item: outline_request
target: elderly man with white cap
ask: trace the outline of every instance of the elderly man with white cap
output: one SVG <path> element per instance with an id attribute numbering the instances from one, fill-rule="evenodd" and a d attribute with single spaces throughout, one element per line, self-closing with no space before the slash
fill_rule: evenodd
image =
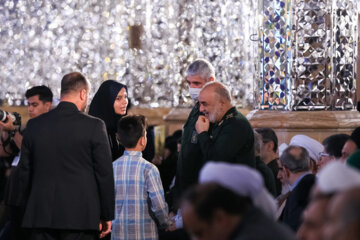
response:
<path id="1" fill-rule="evenodd" d="M 314 188 L 311 195 L 311 201 L 303 213 L 303 221 L 297 233 L 298 240 L 311 240 L 334 239 L 340 239 L 335 237 L 336 235 L 346 237 L 346 231 L 345 226 L 350 224 L 344 224 L 344 220 L 334 215 L 339 216 L 340 214 L 334 211 L 335 207 L 329 207 L 333 200 L 333 196 L 340 195 L 345 191 L 349 191 L 354 188 L 360 187 L 360 172 L 353 168 L 338 161 L 334 161 L 325 166 L 324 169 L 319 172 L 315 187 Z M 327 221 L 329 215 L 332 219 L 331 221 Z M 341 225 L 345 227 L 336 228 Z M 325 232 L 326 237 L 322 236 Z"/>
<path id="2" fill-rule="evenodd" d="M 323 145 L 319 142 L 314 139 L 309 137 L 305 135 L 295 135 L 290 141 L 289 145 L 292 146 L 300 146 L 304 148 L 308 151 L 310 159 L 310 169 L 313 174 L 317 174 L 317 163 L 319 162 L 320 158 L 320 153 L 322 153 L 324 149 Z"/>
<path id="3" fill-rule="evenodd" d="M 301 216 L 303 211 L 308 204 L 308 200 L 310 193 L 312 187 L 315 182 L 315 176 L 309 171 L 310 167 L 310 160 L 308 152 L 305 148 L 298 146 L 289 146 L 283 153 L 280 158 L 279 165 L 279 173 L 278 177 L 282 179 L 282 182 L 286 183 L 290 185 L 290 191 L 284 208 L 279 220 L 285 223 L 289 226 L 296 232 L 301 223 Z"/>
<path id="4" fill-rule="evenodd" d="M 184 197 L 181 206 L 183 216 L 184 226 L 194 239 L 213 240 L 259 239 L 264 239 L 269 240 L 273 239 L 279 240 L 283 239 L 290 240 L 295 238 L 288 228 L 274 221 L 274 214 L 276 206 L 273 198 L 265 189 L 261 175 L 255 170 L 243 165 L 218 162 L 208 162 L 201 171 L 199 181 L 201 184 L 191 189 Z"/>
<path id="5" fill-rule="evenodd" d="M 319 142 L 314 139 L 309 137 L 305 135 L 295 135 L 290 141 L 289 145 L 284 143 L 279 146 L 279 156 L 281 156 L 285 149 L 289 146 L 298 146 L 302 147 L 307 150 L 310 160 L 310 171 L 315 175 L 317 172 L 317 165 L 320 159 L 320 153 L 322 153 L 324 149 L 323 145 Z M 289 195 L 290 187 L 283 178 L 280 177 L 282 182 L 282 194 L 277 198 L 279 207 L 278 209 L 277 218 L 279 218 L 285 206 L 287 199 Z M 283 171 L 281 170 L 279 175 L 284 175 Z M 278 160 L 279 167 L 282 168 L 281 164 Z"/>

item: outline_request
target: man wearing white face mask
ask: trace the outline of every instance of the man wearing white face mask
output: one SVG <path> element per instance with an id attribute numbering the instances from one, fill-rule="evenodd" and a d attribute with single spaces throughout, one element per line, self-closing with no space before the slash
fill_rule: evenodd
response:
<path id="1" fill-rule="evenodd" d="M 203 59 L 198 59 L 189 65 L 186 78 L 189 88 L 189 93 L 192 99 L 196 102 L 184 126 L 182 138 L 181 148 L 177 165 L 176 184 L 177 193 L 179 196 L 187 189 L 198 182 L 198 177 L 202 164 L 199 160 L 203 158 L 199 143 L 198 142 L 198 133 L 196 132 L 195 125 L 200 114 L 198 98 L 200 91 L 205 83 L 215 80 L 215 72 L 213 66 L 207 61 Z"/>

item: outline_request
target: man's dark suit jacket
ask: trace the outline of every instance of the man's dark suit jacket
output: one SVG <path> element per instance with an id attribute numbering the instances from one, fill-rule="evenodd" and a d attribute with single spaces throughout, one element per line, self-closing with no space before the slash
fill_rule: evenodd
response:
<path id="1" fill-rule="evenodd" d="M 289 226 L 293 231 L 294 229 L 295 233 L 301 224 L 302 213 L 308 204 L 309 200 L 310 192 L 315 182 L 316 178 L 313 174 L 308 174 L 302 178 L 296 187 L 291 191 L 289 195 L 281 217 L 280 216 L 280 220 Z"/>
<path id="2" fill-rule="evenodd" d="M 79 111 L 73 102 L 61 102 L 55 109 L 34 119 L 30 120 L 27 125 L 27 130 L 23 138 L 19 168 L 20 179 L 23 191 L 22 199 L 27 200 L 25 213 L 22 227 L 33 228 L 68 229 L 79 230 L 98 230 L 100 219 L 107 221 L 114 219 L 114 182 L 111 153 L 107 137 L 105 125 L 102 120 L 87 115 Z"/>

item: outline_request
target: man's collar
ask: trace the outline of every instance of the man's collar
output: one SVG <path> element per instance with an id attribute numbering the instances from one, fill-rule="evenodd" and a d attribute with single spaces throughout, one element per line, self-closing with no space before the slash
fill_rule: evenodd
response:
<path id="1" fill-rule="evenodd" d="M 308 175 L 313 174 L 309 171 L 305 172 L 297 178 L 295 182 L 290 186 L 290 191 L 293 191 L 295 188 L 304 177 Z"/>
<path id="2" fill-rule="evenodd" d="M 225 121 L 223 120 L 225 120 L 229 119 L 235 116 L 236 110 L 236 106 L 235 108 L 234 106 L 230 108 L 224 115 L 219 123 L 216 124 L 219 126 Z"/>
<path id="3" fill-rule="evenodd" d="M 64 110 L 64 109 L 68 110 L 77 111 L 75 112 L 79 111 L 76 105 L 74 104 L 76 103 L 66 101 L 62 101 L 58 104 L 57 108 L 60 109 Z"/>

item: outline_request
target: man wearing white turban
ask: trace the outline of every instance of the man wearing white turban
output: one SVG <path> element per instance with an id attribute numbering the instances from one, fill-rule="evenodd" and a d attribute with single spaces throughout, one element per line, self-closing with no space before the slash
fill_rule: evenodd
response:
<path id="1" fill-rule="evenodd" d="M 263 179 L 261 175 L 255 170 L 248 167 L 244 165 L 236 164 L 231 164 L 220 162 L 211 162 L 204 166 L 200 173 L 199 180 L 200 183 L 215 182 L 220 185 L 229 189 L 240 195 L 249 197 L 252 201 L 254 205 L 260 209 L 271 218 L 275 218 L 276 208 L 276 201 L 267 190 L 264 185 Z"/>
<path id="2" fill-rule="evenodd" d="M 290 240 L 295 238 L 288 228 L 274 221 L 274 211 L 276 207 L 274 199 L 265 189 L 261 175 L 255 170 L 243 165 L 218 162 L 208 162 L 200 172 L 199 185 L 189 191 L 184 197 L 181 206 L 183 217 L 184 225 L 187 230 L 195 239 L 210 240 L 238 240 L 242 239 L 275 240 L 289 239 Z"/>
<path id="3" fill-rule="evenodd" d="M 310 169 L 314 175 L 315 174 L 317 173 L 317 163 L 319 162 L 320 158 L 320 153 L 323 152 L 324 148 L 322 144 L 314 139 L 309 137 L 305 135 L 295 135 L 290 141 L 289 145 L 292 146 L 300 146 L 304 148 L 308 151 L 310 159 Z"/>
<path id="4" fill-rule="evenodd" d="M 356 169 L 338 161 L 334 161 L 325 166 L 323 170 L 319 172 L 317 179 L 316 186 L 318 191 L 322 193 L 331 194 L 349 189 L 355 187 L 360 187 L 360 172 Z"/>
<path id="5" fill-rule="evenodd" d="M 315 186 L 312 192 L 311 201 L 303 213 L 303 221 L 297 233 L 298 240 L 315 240 L 330 239 L 329 236 L 325 237 L 322 236 L 326 225 L 329 225 L 333 227 L 326 227 L 327 234 L 335 236 L 334 232 L 339 231 L 338 224 L 334 224 L 334 220 L 329 223 L 327 216 L 338 212 L 332 211 L 333 207 L 330 208 L 329 205 L 332 201 L 334 194 L 338 194 L 353 188 L 360 187 L 360 172 L 345 164 L 339 161 L 333 161 L 328 164 L 319 172 Z M 329 214 L 326 211 L 327 209 L 332 209 Z M 335 222 L 341 220 L 334 217 Z M 341 225 L 346 227 L 346 224 Z M 341 236 L 345 236 L 342 233 Z"/>

